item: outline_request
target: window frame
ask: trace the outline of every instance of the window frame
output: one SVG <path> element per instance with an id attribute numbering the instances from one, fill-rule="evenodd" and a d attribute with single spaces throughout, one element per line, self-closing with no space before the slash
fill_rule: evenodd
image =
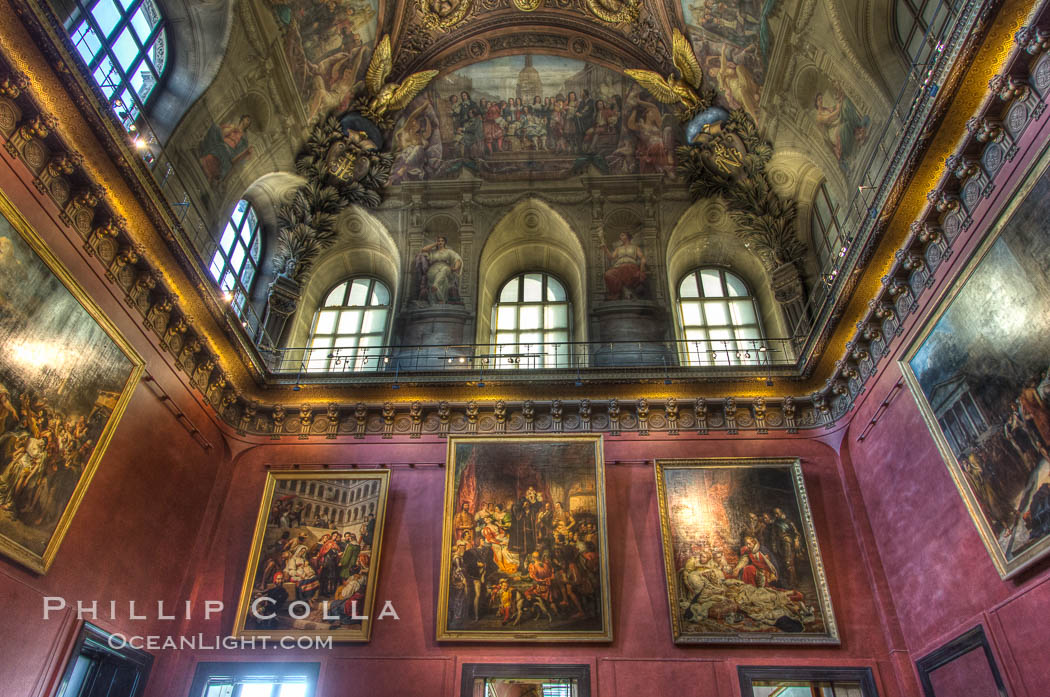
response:
<path id="1" fill-rule="evenodd" d="M 238 697 L 240 691 L 236 687 L 248 678 L 260 678 L 259 682 L 267 680 L 272 684 L 279 683 L 290 678 L 300 678 L 307 685 L 306 697 L 313 697 L 316 693 L 320 668 L 320 663 L 316 662 L 198 662 L 188 697 L 204 697 L 206 688 L 228 684 L 235 686 L 231 697 Z"/>
<path id="2" fill-rule="evenodd" d="M 148 108 L 159 96 L 170 72 L 173 58 L 172 39 L 167 29 L 167 20 L 157 0 L 127 0 L 128 8 L 123 0 L 76 0 L 75 7 L 63 26 L 76 56 L 82 61 L 91 80 L 102 93 L 106 102 L 126 131 L 132 133 L 137 130 L 136 123 L 148 113 Z M 118 17 L 115 24 L 107 35 L 93 12 L 100 4 L 109 2 L 117 11 Z M 138 50 L 130 62 L 131 68 L 125 69 L 116 52 L 115 45 L 127 34 Z M 156 11 L 157 19 L 146 37 L 141 37 L 133 19 L 141 9 L 149 17 L 149 5 Z M 147 68 L 155 80 L 143 99 L 134 87 L 133 76 Z M 111 94 L 106 94 L 110 87 L 96 79 L 96 73 L 108 59 L 110 66 L 106 78 L 115 82 Z M 150 52 L 158 46 L 162 46 L 164 65 L 158 69 Z M 91 50 L 90 35 L 99 41 L 98 48 Z M 134 104 L 125 104 L 125 93 L 130 93 Z M 86 58 L 80 46 L 92 54 L 90 59 Z"/>
<path id="3" fill-rule="evenodd" d="M 769 359 L 766 343 L 767 337 L 763 323 L 762 308 L 751 286 L 743 276 L 731 268 L 715 265 L 704 265 L 695 267 L 681 275 L 675 286 L 675 301 L 674 306 L 677 328 L 682 342 L 679 354 L 683 365 L 696 368 L 729 367 L 748 365 L 760 365 Z M 707 325 L 703 305 L 706 300 L 723 300 L 726 304 L 726 315 L 731 324 L 717 325 Z M 754 324 L 734 324 L 729 304 L 733 300 L 750 299 L 755 318 Z M 717 271 L 724 296 L 704 296 L 701 273 L 707 270 Z M 705 325 L 686 325 L 683 302 L 700 302 L 700 309 Z M 682 298 L 682 286 L 690 276 L 696 276 L 698 297 Z M 730 296 L 727 275 L 733 276 L 747 290 L 747 295 Z M 733 334 L 730 339 L 712 339 L 709 334 L 712 328 L 718 330 L 727 330 Z M 688 339 L 689 329 L 701 329 L 708 334 L 706 339 Z M 738 337 L 737 330 L 754 328 L 757 337 Z M 733 348 L 715 349 L 715 342 L 726 342 L 734 344 Z M 691 347 L 690 342 L 702 342 L 706 348 Z M 751 342 L 751 346 L 740 347 L 740 342 Z M 753 351 L 753 356 L 745 356 Z"/>
<path id="4" fill-rule="evenodd" d="M 125 644 L 122 648 L 114 648 L 111 641 L 114 635 L 88 622 L 84 622 L 78 633 L 55 694 L 64 697 L 72 697 L 72 693 L 66 694 L 76 673 L 76 666 L 79 658 L 84 657 L 96 660 L 92 667 L 97 675 L 98 664 L 107 661 L 116 661 L 125 667 L 134 669 L 136 673 L 135 685 L 128 697 L 137 697 L 144 692 L 155 656 L 145 651 Z M 91 680 L 93 676 L 89 674 L 77 687 L 79 695 L 83 690 L 86 681 Z"/>
<path id="5" fill-rule="evenodd" d="M 822 180 L 818 187 L 811 206 L 810 227 L 810 235 L 818 265 L 818 272 L 823 275 L 836 267 L 836 261 L 844 257 L 847 250 L 847 237 L 844 231 L 840 214 L 843 208 L 832 195 L 827 185 L 827 180 Z M 824 221 L 819 203 L 822 199 L 830 215 L 830 220 Z M 833 242 L 829 231 L 834 231 L 835 235 Z M 819 224 L 819 236 L 816 228 Z"/>
<path id="6" fill-rule="evenodd" d="M 303 372 L 310 373 L 341 372 L 372 372 L 381 370 L 390 358 L 380 352 L 370 353 L 366 350 L 362 356 L 359 349 L 378 349 L 387 345 L 392 324 L 395 300 L 391 286 L 383 279 L 373 274 L 357 274 L 338 281 L 321 294 L 319 303 L 312 318 L 303 358 Z M 341 286 L 346 285 L 342 302 L 348 302 L 354 283 L 360 280 L 369 281 L 363 305 L 324 305 L 327 298 Z M 332 338 L 328 347 L 314 348 L 313 343 L 318 336 L 317 329 L 323 311 L 333 311 L 337 312 L 333 325 L 333 331 L 319 335 Z M 362 314 L 357 333 L 340 334 L 338 330 L 342 313 L 357 307 Z M 385 309 L 386 315 L 381 332 L 363 332 L 364 312 L 375 309 Z M 387 295 L 387 303 L 383 305 L 371 305 L 377 285 L 382 286 Z M 361 338 L 379 336 L 379 345 L 360 347 Z M 355 337 L 354 347 L 338 347 L 335 342 L 344 337 Z M 354 352 L 345 356 L 333 356 L 333 352 L 342 349 Z M 313 356 L 314 351 L 324 351 L 327 355 L 321 359 Z M 323 367 L 313 367 L 316 362 L 323 363 Z M 374 359 L 375 365 L 368 365 Z"/>
<path id="7" fill-rule="evenodd" d="M 238 317 L 246 321 L 246 313 L 251 304 L 253 288 L 259 277 L 262 254 L 262 234 L 263 223 L 250 199 L 242 198 L 237 203 L 227 217 L 208 268 L 209 274 Z M 240 263 L 240 268 L 234 272 L 231 258 L 238 245 L 244 248 L 245 254 Z M 223 247 L 222 240 L 227 230 L 232 227 L 234 233 L 228 250 Z M 252 217 L 255 222 L 247 242 L 243 240 L 242 231 Z M 252 276 L 246 287 L 243 281 L 244 270 L 249 263 L 252 269 Z M 235 222 L 234 216 L 241 203 L 247 204 L 239 222 Z M 226 288 L 222 285 L 227 275 L 232 275 L 235 285 L 231 288 Z M 220 260 L 221 265 L 217 276 L 213 269 Z"/>
<path id="8" fill-rule="evenodd" d="M 545 270 L 526 270 L 514 273 L 498 285 L 490 310 L 490 322 L 489 343 L 494 369 L 533 369 L 570 367 L 574 332 L 574 305 L 568 285 L 557 275 Z M 540 324 L 539 328 L 521 329 L 521 311 L 522 307 L 538 307 L 540 311 Z M 537 275 L 541 277 L 540 301 L 525 301 L 525 277 Z M 565 306 L 566 323 L 564 327 L 546 327 L 547 307 Z M 498 315 L 500 306 L 516 308 L 514 329 L 500 329 L 498 325 Z M 551 278 L 560 286 L 564 300 L 546 300 Z M 517 281 L 517 300 L 502 302 L 501 297 L 509 285 Z M 532 333 L 541 335 L 541 342 L 521 342 L 521 335 Z M 564 333 L 565 341 L 546 341 L 547 335 L 553 332 Z M 514 334 L 514 343 L 502 343 L 497 340 L 501 334 Z M 541 346 L 541 352 L 522 351 L 520 346 Z M 513 347 L 511 354 L 505 357 L 500 347 Z M 564 352 L 558 351 L 558 344 L 565 344 Z M 547 346 L 553 346 L 553 353 L 548 353 Z"/>
<path id="9" fill-rule="evenodd" d="M 464 663 L 462 667 L 460 693 L 460 697 L 473 697 L 475 679 L 500 678 L 544 678 L 577 680 L 577 697 L 591 697 L 590 674 L 590 666 L 586 664 L 502 664 Z"/>
<path id="10" fill-rule="evenodd" d="M 754 697 L 754 682 L 760 680 L 774 680 L 778 679 L 817 682 L 855 682 L 860 683 L 863 697 L 879 697 L 871 667 L 856 668 L 852 667 L 786 666 L 738 666 L 738 676 L 742 697 Z"/>
<path id="11" fill-rule="evenodd" d="M 936 42 L 930 43 L 931 39 L 936 40 L 959 10 L 960 0 L 894 0 L 892 23 L 895 41 L 910 66 L 921 66 L 927 64 L 929 56 L 936 47 Z M 906 10 L 908 19 L 908 34 L 906 41 L 902 35 L 901 10 Z M 927 20 L 925 16 L 929 7 L 933 8 L 933 18 Z M 913 53 L 909 45 L 918 38 L 917 50 Z M 931 28 L 937 28 L 937 34 L 931 34 Z M 945 17 L 939 15 L 946 11 Z"/>

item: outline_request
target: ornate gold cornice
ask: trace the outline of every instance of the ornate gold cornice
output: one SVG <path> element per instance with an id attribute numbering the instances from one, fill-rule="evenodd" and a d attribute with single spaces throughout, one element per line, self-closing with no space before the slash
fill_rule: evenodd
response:
<path id="1" fill-rule="evenodd" d="M 17 5 L 33 35 L 17 20 L 7 0 L 0 0 L 0 135 L 7 151 L 27 167 L 38 189 L 55 203 L 58 217 L 75 232 L 165 352 L 226 424 L 241 433 L 295 438 L 466 432 L 593 430 L 611 433 L 781 431 L 831 427 L 848 411 L 887 354 L 887 347 L 912 312 L 979 205 L 1006 178 L 1004 165 L 1016 152 L 1015 144 L 1044 109 L 1050 90 L 1050 43 L 1023 0 L 1008 0 L 989 27 L 967 70 L 957 72 L 935 119 L 944 115 L 906 190 L 899 181 L 900 200 L 879 241 L 810 380 L 802 383 L 781 381 L 769 388 L 762 377 L 752 382 L 609 384 L 565 387 L 566 399 L 551 399 L 551 384 L 503 385 L 483 389 L 465 384 L 451 389 L 402 385 L 394 402 L 390 385 L 362 388 L 345 385 L 264 386 L 250 366 L 247 349 L 231 339 L 201 271 L 188 261 L 176 220 L 139 159 L 127 146 L 125 135 L 88 96 L 94 91 L 61 43 L 54 26 L 42 24 L 39 12 Z"/>

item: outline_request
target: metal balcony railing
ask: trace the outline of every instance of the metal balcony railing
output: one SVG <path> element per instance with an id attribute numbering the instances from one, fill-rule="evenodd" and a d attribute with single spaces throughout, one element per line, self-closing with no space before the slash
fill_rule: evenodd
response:
<path id="1" fill-rule="evenodd" d="M 674 369 L 676 374 L 701 369 L 728 369 L 753 374 L 763 374 L 772 367 L 795 366 L 796 359 L 791 340 L 779 338 L 764 339 L 579 342 L 559 342 L 505 345 L 481 344 L 394 346 L 370 346 L 327 348 L 282 348 L 263 351 L 271 372 L 277 374 L 315 375 L 320 374 L 402 374 L 442 372 L 483 374 L 487 372 L 505 374 L 515 371 L 559 371 L 645 368 Z"/>

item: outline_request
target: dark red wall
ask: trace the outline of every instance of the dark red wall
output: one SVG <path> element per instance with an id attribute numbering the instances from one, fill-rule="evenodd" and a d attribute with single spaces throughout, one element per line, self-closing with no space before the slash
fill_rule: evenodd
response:
<path id="1" fill-rule="evenodd" d="M 809 439 L 710 438 L 683 436 L 606 438 L 605 447 L 610 568 L 615 641 L 606 645 L 513 645 L 438 643 L 434 639 L 445 470 L 433 465 L 393 468 L 388 516 L 377 591 L 378 604 L 391 599 L 401 619 L 377 621 L 370 645 L 337 645 L 330 652 L 280 652 L 286 660 L 321 660 L 324 695 L 406 695 L 453 695 L 463 662 L 590 663 L 599 695 L 606 697 L 672 692 L 687 695 L 739 695 L 735 666 L 745 664 L 871 666 L 880 678 L 880 694 L 890 697 L 903 694 L 896 684 L 870 582 L 840 478 L 836 455 L 828 445 Z M 674 647 L 671 640 L 652 458 L 750 456 L 800 456 L 842 637 L 841 648 Z M 300 464 L 303 469 L 342 464 L 434 463 L 444 461 L 446 442 L 436 438 L 408 443 L 371 438 L 362 443 L 262 445 L 243 454 L 234 465 L 236 471 L 199 578 L 206 598 L 223 600 L 228 609 L 236 606 L 267 467 Z M 168 674 L 155 676 L 151 695 L 186 695 L 196 660 L 260 660 L 258 651 L 182 652 L 165 666 Z M 220 620 L 193 622 L 189 630 L 210 635 L 228 633 L 232 627 L 232 611 Z"/>
<path id="2" fill-rule="evenodd" d="M 50 202 L 39 202 L 37 192 L 24 184 L 25 168 L 10 162 L 5 152 L 0 160 L 0 187 L 142 356 L 155 383 L 138 385 L 48 573 L 40 577 L 0 556 L 0 694 L 14 697 L 51 695 L 51 682 L 61 674 L 68 649 L 80 626 L 75 617 L 75 602 L 98 600 L 101 613 L 108 614 L 108 602 L 115 599 L 122 604 L 114 621 L 102 616 L 94 623 L 110 631 L 158 633 L 169 622 L 128 621 L 127 600 L 138 599 L 138 615 L 147 600 L 154 610 L 145 614 L 155 617 L 157 599 L 172 607 L 184 593 L 182 586 L 189 576 L 187 565 L 220 468 L 229 459 L 221 433 L 166 364 L 167 358 L 153 349 L 141 325 L 112 294 L 95 261 L 86 257 L 80 244 L 67 238 Z M 161 389 L 170 396 L 211 446 L 210 450 L 194 439 L 157 395 Z M 64 597 L 73 608 L 42 618 L 45 596 Z"/>
<path id="3" fill-rule="evenodd" d="M 842 450 L 843 473 L 863 496 L 857 507 L 866 511 L 904 642 L 913 661 L 977 624 L 983 625 L 1012 697 L 1045 697 L 1050 683 L 1050 628 L 1050 566 L 1046 559 L 1010 581 L 1001 580 L 912 396 L 902 381 L 898 360 L 939 298 L 985 237 L 1050 133 L 1045 114 L 1040 128 L 1031 128 L 1012 164 L 1013 174 L 975 214 L 971 228 L 957 242 L 957 249 L 946 266 L 937 272 L 938 284 L 920 299 L 922 310 L 905 327 L 905 332 L 890 345 L 893 354 L 854 412 Z"/>

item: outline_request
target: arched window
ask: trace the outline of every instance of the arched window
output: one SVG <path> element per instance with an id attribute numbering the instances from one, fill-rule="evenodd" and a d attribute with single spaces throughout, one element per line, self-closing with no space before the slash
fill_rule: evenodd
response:
<path id="1" fill-rule="evenodd" d="M 678 285 L 678 309 L 683 337 L 686 341 L 685 358 L 688 365 L 734 365 L 763 362 L 762 330 L 757 303 L 746 283 L 737 275 L 723 268 L 699 268 L 686 275 Z"/>
<path id="2" fill-rule="evenodd" d="M 841 218 L 843 217 L 841 208 L 826 186 L 826 182 L 822 182 L 819 187 L 812 207 L 811 230 L 813 246 L 818 258 L 821 273 L 829 272 L 846 252 L 846 238 L 842 229 Z"/>
<path id="3" fill-rule="evenodd" d="M 210 265 L 210 273 L 239 317 L 243 317 L 250 297 L 252 286 L 257 275 L 261 251 L 261 238 L 258 218 L 250 203 L 243 199 L 238 202 L 228 219 Z"/>
<path id="4" fill-rule="evenodd" d="M 571 307 L 564 285 L 554 277 L 544 272 L 518 274 L 502 286 L 492 310 L 492 338 L 497 368 L 531 368 L 568 366 L 571 362 L 570 340 L 571 332 Z"/>
<path id="5" fill-rule="evenodd" d="M 305 369 L 310 372 L 341 370 L 377 370 L 383 363 L 379 348 L 384 344 L 391 308 L 391 294 L 386 285 L 374 278 L 358 277 L 340 283 L 327 294 L 314 319 L 309 346 L 310 350 Z"/>
<path id="6" fill-rule="evenodd" d="M 963 0 L 896 0 L 894 15 L 897 41 L 911 63 L 922 68 L 932 60 L 948 23 L 956 14 Z"/>
<path id="7" fill-rule="evenodd" d="M 135 123 L 147 104 L 167 65 L 168 48 L 163 18 L 154 0 L 82 0 L 65 25 L 76 50 L 119 119 L 129 132 L 137 130 Z"/>

